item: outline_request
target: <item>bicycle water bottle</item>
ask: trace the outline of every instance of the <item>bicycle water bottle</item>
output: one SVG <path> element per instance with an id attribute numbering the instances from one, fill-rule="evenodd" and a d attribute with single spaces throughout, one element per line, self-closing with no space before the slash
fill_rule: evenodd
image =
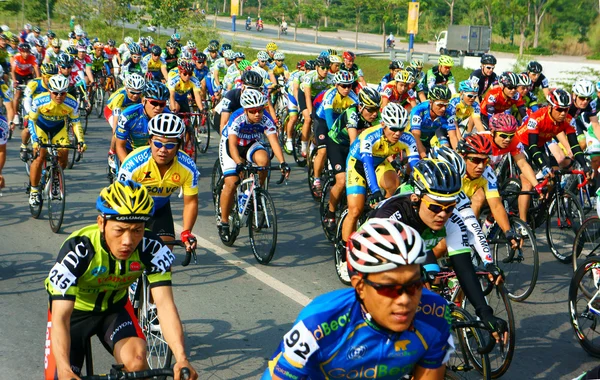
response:
<path id="1" fill-rule="evenodd" d="M 47 170 L 44 168 L 43 170 L 42 168 L 40 183 L 39 187 L 42 189 L 45 187 L 45 183 Z"/>
<path id="2" fill-rule="evenodd" d="M 246 190 L 238 196 L 238 204 L 239 212 L 242 213 L 243 213 L 244 206 L 245 206 L 249 197 L 249 192 L 250 191 Z"/>

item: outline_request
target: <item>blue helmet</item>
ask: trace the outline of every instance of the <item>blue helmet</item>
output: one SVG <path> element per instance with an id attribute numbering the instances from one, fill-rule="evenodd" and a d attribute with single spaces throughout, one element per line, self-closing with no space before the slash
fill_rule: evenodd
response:
<path id="1" fill-rule="evenodd" d="M 473 92 L 477 93 L 479 91 L 479 87 L 478 83 L 476 79 L 466 79 L 468 80 L 464 80 L 459 83 L 459 92 Z"/>
<path id="2" fill-rule="evenodd" d="M 147 98 L 165 101 L 169 100 L 170 96 L 170 92 L 166 85 L 160 82 L 156 81 L 148 81 L 145 85 L 143 92 L 144 97 Z"/>
<path id="3" fill-rule="evenodd" d="M 330 54 L 328 50 L 326 50 L 322 51 L 319 55 L 318 58 L 329 58 Z"/>

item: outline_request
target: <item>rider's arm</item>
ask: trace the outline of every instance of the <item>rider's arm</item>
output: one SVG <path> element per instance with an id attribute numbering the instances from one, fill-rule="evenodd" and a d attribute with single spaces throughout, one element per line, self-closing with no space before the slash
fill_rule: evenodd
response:
<path id="1" fill-rule="evenodd" d="M 521 171 L 521 176 L 529 182 L 535 187 L 538 183 L 534 170 L 528 162 L 524 154 L 520 153 L 512 157 Z"/>
<path id="2" fill-rule="evenodd" d="M 489 245 L 481 229 L 481 227 L 471 207 L 471 202 L 465 193 L 461 191 L 458 198 L 456 209 L 462 218 L 462 220 L 467 230 L 469 243 L 475 250 L 475 251 L 479 256 L 484 264 L 489 262 L 493 262 Z M 447 230 L 447 235 L 453 232 Z M 455 243 L 451 238 L 451 244 Z"/>
<path id="3" fill-rule="evenodd" d="M 487 200 L 488 204 L 490 208 L 492 214 L 494 218 L 504 233 L 511 229 L 508 216 L 506 210 L 504 206 L 501 198 L 491 198 Z"/>
<path id="4" fill-rule="evenodd" d="M 541 168 L 546 167 L 550 168 L 550 163 L 544 152 L 544 149 L 539 149 L 538 144 L 539 136 L 536 129 L 537 121 L 534 119 L 530 118 L 527 123 L 527 126 L 530 130 L 528 137 L 528 144 L 527 148 L 532 161 Z M 534 127 L 530 127 L 531 124 Z"/>
<path id="5" fill-rule="evenodd" d="M 311 87 L 309 83 L 307 83 L 304 88 L 303 91 L 305 96 L 306 104 L 306 108 L 310 116 L 313 112 L 313 107 L 311 93 Z"/>
<path id="6" fill-rule="evenodd" d="M 577 140 L 576 132 L 567 133 L 567 138 L 569 142 L 570 147 L 573 154 L 573 158 L 577 161 L 586 172 L 589 171 L 589 166 L 586 161 L 585 157 Z"/>
<path id="7" fill-rule="evenodd" d="M 184 195 L 183 220 L 183 231 L 191 231 L 196 221 L 198 213 L 198 194 L 194 195 Z"/>
<path id="8" fill-rule="evenodd" d="M 118 125 L 115 134 L 116 149 L 116 153 L 118 157 L 120 162 L 123 163 L 128 154 L 127 149 L 127 141 L 129 134 L 125 126 L 127 120 L 122 114 L 119 116 Z"/>
<path id="9" fill-rule="evenodd" d="M 67 378 L 73 374 L 70 363 L 70 346 L 71 342 L 70 333 L 70 323 L 71 315 L 74 309 L 74 300 L 53 300 L 52 303 L 51 349 L 56 365 L 59 378 Z"/>
<path id="10" fill-rule="evenodd" d="M 364 168 L 365 177 L 368 186 L 371 193 L 375 193 L 378 191 L 380 191 L 375 170 L 372 153 L 373 145 L 376 141 L 378 137 L 376 133 L 371 133 L 366 135 L 359 141 L 360 151 L 360 158 Z"/>
<path id="11" fill-rule="evenodd" d="M 196 104 L 201 112 L 204 108 L 201 94 L 202 89 L 201 87 L 201 83 L 199 82 L 197 87 L 193 89 L 193 94 Z"/>

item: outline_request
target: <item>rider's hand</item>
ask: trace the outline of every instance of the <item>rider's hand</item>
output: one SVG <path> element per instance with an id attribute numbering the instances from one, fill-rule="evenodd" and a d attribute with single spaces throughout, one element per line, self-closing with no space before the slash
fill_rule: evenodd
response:
<path id="1" fill-rule="evenodd" d="M 236 172 L 237 174 L 241 174 L 242 172 L 246 170 L 246 164 L 243 162 L 236 164 Z"/>
<path id="2" fill-rule="evenodd" d="M 174 374 L 174 380 L 181 380 L 180 376 L 180 372 L 182 368 L 188 368 L 190 371 L 190 375 L 189 379 L 192 380 L 196 380 L 198 379 L 198 375 L 188 360 L 187 359 L 185 360 L 177 361 L 173 368 Z"/>
<path id="3" fill-rule="evenodd" d="M 191 250 L 196 249 L 197 244 L 197 240 L 190 230 L 185 230 L 181 232 L 181 239 L 183 243 L 185 243 L 186 247 L 186 251 L 190 251 Z"/>
<path id="4" fill-rule="evenodd" d="M 488 326 L 492 329 L 492 334 L 496 340 L 496 343 L 500 343 L 500 339 L 501 340 L 506 343 L 508 339 L 508 325 L 503 319 L 495 317 L 493 315 L 489 317 L 483 317 L 481 318 L 484 324 Z"/>
<path id="5" fill-rule="evenodd" d="M 515 249 L 519 248 L 519 245 L 522 237 L 513 230 L 511 229 L 505 232 L 504 231 L 505 236 L 507 239 L 511 244 L 511 249 Z"/>
<path id="6" fill-rule="evenodd" d="M 501 285 L 504 281 L 504 274 L 501 268 L 500 268 L 496 265 L 493 263 L 485 263 L 484 265 L 484 269 L 489 272 L 489 277 L 490 281 L 493 281 L 496 286 Z"/>
<path id="7" fill-rule="evenodd" d="M 374 193 L 370 195 L 369 194 L 368 200 L 369 204 L 372 208 L 376 206 L 379 202 L 381 202 L 384 198 L 381 192 L 379 190 Z"/>
<path id="8" fill-rule="evenodd" d="M 280 166 L 279 166 L 282 173 L 284 175 L 288 178 L 290 174 L 291 170 L 290 166 L 285 162 L 280 163 Z"/>
<path id="9" fill-rule="evenodd" d="M 179 112 L 180 107 L 178 103 L 176 102 L 172 102 L 174 103 L 169 105 L 169 106 L 172 112 L 173 111 L 174 113 Z"/>
<path id="10" fill-rule="evenodd" d="M 78 145 L 77 149 L 79 153 L 82 153 L 86 151 L 87 149 L 87 144 L 86 146 L 85 142 L 79 142 Z"/>
<path id="11" fill-rule="evenodd" d="M 542 195 L 544 191 L 545 186 L 541 183 L 538 183 L 535 187 L 536 192 L 540 195 Z"/>

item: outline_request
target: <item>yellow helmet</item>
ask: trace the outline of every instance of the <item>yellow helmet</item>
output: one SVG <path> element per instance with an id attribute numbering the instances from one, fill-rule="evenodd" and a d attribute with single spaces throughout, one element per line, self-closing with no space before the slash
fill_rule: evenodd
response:
<path id="1" fill-rule="evenodd" d="M 342 59 L 339 56 L 335 55 L 330 55 L 329 57 L 330 63 L 337 63 L 341 64 L 342 63 Z"/>
<path id="2" fill-rule="evenodd" d="M 266 50 L 269 51 L 275 51 L 279 48 L 278 47 L 274 42 L 269 42 L 266 46 Z"/>
<path id="3" fill-rule="evenodd" d="M 418 162 L 413 169 L 412 174 L 412 181 L 415 190 L 415 194 L 419 196 L 426 194 L 431 198 L 437 201 L 447 201 L 456 199 L 461 191 L 462 185 L 462 179 L 457 168 L 447 162 L 440 160 L 427 158 Z"/>
<path id="4" fill-rule="evenodd" d="M 454 62 L 452 58 L 452 57 L 445 55 L 441 55 L 438 60 L 438 65 L 443 66 L 453 67 L 454 66 Z"/>
<path id="5" fill-rule="evenodd" d="M 149 220 L 154 212 L 154 202 L 146 187 L 130 180 L 125 181 L 116 181 L 108 187 L 104 188 L 97 199 L 96 206 L 98 210 L 105 218 L 123 222 L 145 222 Z"/>
<path id="6" fill-rule="evenodd" d="M 416 80 L 415 79 L 414 75 L 410 72 L 406 70 L 402 70 L 395 75 L 394 80 L 397 82 L 408 83 L 412 83 Z"/>

